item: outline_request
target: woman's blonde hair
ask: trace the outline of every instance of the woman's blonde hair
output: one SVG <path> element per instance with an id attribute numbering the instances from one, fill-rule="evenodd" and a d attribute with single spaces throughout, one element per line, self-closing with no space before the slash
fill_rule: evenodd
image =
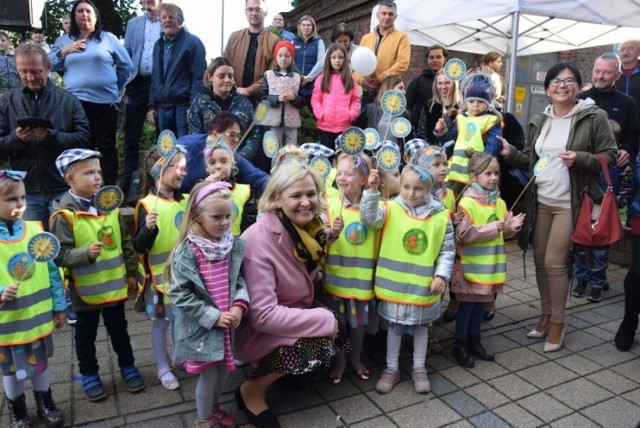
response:
<path id="1" fill-rule="evenodd" d="M 278 167 L 269 180 L 258 205 L 259 211 L 266 212 L 274 212 L 278 210 L 276 198 L 284 193 L 291 186 L 309 176 L 313 179 L 318 196 L 319 201 L 317 214 L 325 209 L 325 205 L 324 198 L 321 197 L 321 193 L 324 187 L 324 183 L 315 170 L 315 169 L 307 164 L 295 163 L 297 164 L 285 164 Z"/>

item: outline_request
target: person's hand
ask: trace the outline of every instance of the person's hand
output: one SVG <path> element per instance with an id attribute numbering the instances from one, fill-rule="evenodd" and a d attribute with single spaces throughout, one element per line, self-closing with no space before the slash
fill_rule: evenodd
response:
<path id="1" fill-rule="evenodd" d="M 565 152 L 561 152 L 557 155 L 560 159 L 562 163 L 565 167 L 570 168 L 574 165 L 577 159 L 577 153 L 574 151 L 563 151 Z"/>
<path id="2" fill-rule="evenodd" d="M 16 135 L 18 139 L 24 143 L 28 143 L 32 141 L 33 138 L 32 133 L 32 129 L 30 128 L 25 128 L 20 127 L 16 128 Z"/>
<path id="3" fill-rule="evenodd" d="M 156 211 L 152 211 L 147 214 L 146 218 L 145 223 L 146 228 L 150 231 L 154 230 L 157 224 L 157 218 L 158 214 Z"/>
<path id="4" fill-rule="evenodd" d="M 502 148 L 499 153 L 499 154 L 505 158 L 508 158 L 511 152 L 511 147 L 507 140 L 504 138 L 500 136 L 496 136 L 496 139 L 502 143 Z"/>
<path id="5" fill-rule="evenodd" d="M 215 326 L 222 328 L 230 328 L 232 325 L 234 321 L 234 317 L 232 316 L 230 312 L 221 312 L 221 314 L 216 323 Z"/>
<path id="6" fill-rule="evenodd" d="M 502 221 L 497 221 L 495 222 L 498 230 L 499 231 L 501 232 L 505 230 L 506 222 L 505 220 L 500 220 Z"/>
<path id="7" fill-rule="evenodd" d="M 232 329 L 236 329 L 240 324 L 242 317 L 243 313 L 243 309 L 239 306 L 232 306 L 229 312 L 233 320 L 231 327 Z"/>
<path id="8" fill-rule="evenodd" d="M 306 76 L 302 76 L 301 82 L 301 86 L 305 86 L 309 83 L 310 79 Z"/>
<path id="9" fill-rule="evenodd" d="M 100 242 L 93 242 L 93 243 L 89 245 L 88 249 L 89 257 L 94 261 L 99 257 L 101 253 L 101 249 L 103 244 Z"/>
<path id="10" fill-rule="evenodd" d="M 435 276 L 432 281 L 431 285 L 430 286 L 431 294 L 442 294 L 445 290 L 446 286 L 446 282 L 445 279 L 439 276 Z"/>
<path id="11" fill-rule="evenodd" d="M 61 311 L 59 312 L 54 312 L 53 315 L 53 319 L 54 325 L 56 329 L 60 329 L 64 324 L 67 318 L 67 316 L 66 311 Z"/>
<path id="12" fill-rule="evenodd" d="M 370 76 L 366 78 L 365 79 L 362 84 L 363 89 L 367 91 L 368 92 L 375 92 L 379 89 L 380 83 L 375 76 Z"/>
<path id="13" fill-rule="evenodd" d="M 330 238 L 337 238 L 340 234 L 344 226 L 343 216 L 338 216 L 333 222 L 330 234 Z"/>
<path id="14" fill-rule="evenodd" d="M 434 129 L 434 132 L 438 133 L 442 133 L 444 130 L 446 126 L 446 124 L 443 118 L 439 118 L 437 122 Z"/>
<path id="15" fill-rule="evenodd" d="M 502 104 L 505 103 L 506 99 L 505 96 L 501 95 L 496 98 L 496 99 L 498 102 Z"/>
<path id="16" fill-rule="evenodd" d="M 146 117 L 147 120 L 150 124 L 155 125 L 157 120 L 157 111 L 152 109 L 153 110 L 149 110 Z"/>
<path id="17" fill-rule="evenodd" d="M 379 177 L 379 171 L 376 169 L 372 169 L 369 175 L 368 181 L 369 191 L 374 192 L 378 192 L 380 182 Z"/>
<path id="18" fill-rule="evenodd" d="M 135 276 L 127 276 L 127 280 L 128 292 L 132 293 L 136 292 L 138 288 L 138 284 L 137 277 Z"/>
<path id="19" fill-rule="evenodd" d="M 519 231 L 523 224 L 525 219 L 525 214 L 523 213 L 517 214 L 519 215 L 513 216 L 513 212 L 509 212 L 506 220 L 508 225 L 508 229 L 512 230 L 513 231 Z"/>
<path id="20" fill-rule="evenodd" d="M 31 130 L 32 138 L 39 142 L 43 142 L 46 137 L 48 133 L 48 129 L 43 127 L 36 127 L 38 128 L 34 128 Z"/>
<path id="21" fill-rule="evenodd" d="M 237 94 L 239 94 L 245 96 L 249 96 L 249 94 L 246 88 L 236 87 Z"/>
<path id="22" fill-rule="evenodd" d="M 0 299 L 4 302 L 9 302 L 14 301 L 18 291 L 18 283 L 15 283 L 10 285 L 4 287 L 4 288 L 1 295 L 0 294 Z"/>
<path id="23" fill-rule="evenodd" d="M 626 167 L 628 164 L 630 159 L 630 155 L 629 154 L 626 150 L 622 149 L 618 149 L 617 154 L 617 166 L 622 169 Z"/>
<path id="24" fill-rule="evenodd" d="M 456 211 L 456 212 L 452 214 L 452 221 L 454 225 L 454 226 L 458 226 L 462 221 L 465 215 L 463 211 Z"/>
<path id="25" fill-rule="evenodd" d="M 86 41 L 87 40 L 83 39 L 81 40 L 77 40 L 67 45 L 63 48 L 61 49 L 60 53 L 64 56 L 69 55 L 67 54 L 83 52 L 86 48 Z"/>

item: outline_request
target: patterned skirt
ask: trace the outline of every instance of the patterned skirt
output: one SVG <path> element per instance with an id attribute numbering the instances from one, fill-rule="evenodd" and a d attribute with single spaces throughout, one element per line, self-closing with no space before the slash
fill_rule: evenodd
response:
<path id="1" fill-rule="evenodd" d="M 299 338 L 292 346 L 282 346 L 277 348 L 265 357 L 247 378 L 253 380 L 272 373 L 295 375 L 300 375 L 321 369 L 329 370 L 332 360 L 336 356 L 335 345 L 348 355 L 351 351 L 351 344 L 348 338 L 345 324 L 339 314 L 329 308 L 325 308 L 331 311 L 338 322 L 338 334 L 334 344 L 330 337 Z M 312 308 L 324 307 L 320 302 L 313 302 Z"/>
<path id="2" fill-rule="evenodd" d="M 135 308 L 137 312 L 145 312 L 148 318 L 152 320 L 159 319 L 165 319 L 168 321 L 173 321 L 175 314 L 175 309 L 171 304 L 169 297 L 165 294 L 157 290 L 149 277 L 147 277 L 144 288 L 140 294 L 136 297 Z"/>
<path id="3" fill-rule="evenodd" d="M 29 344 L 10 346 L 4 346 L 0 347 L 0 366 L 4 376 L 10 376 L 15 375 L 18 381 L 22 381 L 29 379 L 46 370 L 48 366 L 48 359 L 53 355 L 54 347 L 52 336 L 50 335 L 37 340 Z"/>

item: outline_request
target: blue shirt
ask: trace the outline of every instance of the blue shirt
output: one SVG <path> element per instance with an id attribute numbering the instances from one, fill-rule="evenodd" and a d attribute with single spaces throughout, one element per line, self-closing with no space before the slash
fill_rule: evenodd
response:
<path id="1" fill-rule="evenodd" d="M 154 21 L 145 18 L 143 46 L 139 67 L 139 75 L 150 77 L 152 73 L 153 57 L 153 49 L 156 42 L 160 37 L 162 31 L 159 18 L 157 17 Z"/>

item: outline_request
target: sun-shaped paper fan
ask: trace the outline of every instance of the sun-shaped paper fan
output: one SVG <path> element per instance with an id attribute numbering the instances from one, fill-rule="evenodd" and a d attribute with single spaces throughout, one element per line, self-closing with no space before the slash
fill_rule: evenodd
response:
<path id="1" fill-rule="evenodd" d="M 263 140 L 263 150 L 265 155 L 269 158 L 274 158 L 278 153 L 279 147 L 279 143 L 277 138 L 275 134 L 271 131 L 267 131 L 264 135 Z"/>
<path id="2" fill-rule="evenodd" d="M 406 99 L 403 93 L 397 90 L 388 90 L 382 95 L 381 100 L 381 106 L 384 112 L 392 116 L 397 116 L 403 113 L 406 107 Z"/>
<path id="3" fill-rule="evenodd" d="M 533 170 L 535 176 L 539 176 L 548 166 L 552 157 L 551 153 L 547 152 L 542 155 L 536 163 Z"/>
<path id="4" fill-rule="evenodd" d="M 454 58 L 446 62 L 444 69 L 444 73 L 447 78 L 452 81 L 461 81 L 464 77 L 466 73 L 466 65 L 461 59 Z"/>
<path id="5" fill-rule="evenodd" d="M 365 146 L 366 137 L 364 133 L 360 128 L 354 127 L 350 127 L 343 132 L 341 140 L 341 148 L 344 153 L 351 156 L 355 156 L 359 154 L 364 150 Z"/>
<path id="6" fill-rule="evenodd" d="M 378 168 L 387 171 L 391 171 L 397 168 L 400 164 L 401 156 L 399 150 L 395 147 L 391 145 L 384 145 L 378 152 L 376 157 L 377 161 Z"/>
<path id="7" fill-rule="evenodd" d="M 255 109 L 253 119 L 256 124 L 261 124 L 264 119 L 265 119 L 267 112 L 269 108 L 269 104 L 267 101 L 263 101 L 258 104 Z"/>
<path id="8" fill-rule="evenodd" d="M 378 131 L 374 128 L 367 128 L 363 131 L 365 134 L 365 150 L 375 150 L 379 146 L 380 140 Z"/>
<path id="9" fill-rule="evenodd" d="M 326 179 L 329 175 L 331 171 L 331 164 L 327 158 L 323 156 L 317 156 L 312 159 L 310 163 L 312 167 L 316 170 L 322 179 Z"/>
<path id="10" fill-rule="evenodd" d="M 112 185 L 102 187 L 96 194 L 95 197 L 95 205 L 98 210 L 102 212 L 110 212 L 114 210 L 120 206 L 124 198 L 122 190 L 118 186 Z"/>
<path id="11" fill-rule="evenodd" d="M 37 234 L 30 239 L 27 246 L 27 252 L 35 261 L 42 262 L 53 260 L 59 253 L 60 246 L 58 238 L 52 234 L 47 232 L 43 232 Z"/>
<path id="12" fill-rule="evenodd" d="M 162 157 L 169 157 L 176 149 L 176 138 L 174 133 L 170 130 L 163 130 L 159 135 L 157 141 L 157 148 L 158 154 Z"/>
<path id="13" fill-rule="evenodd" d="M 393 120 L 391 124 L 391 131 L 394 136 L 398 138 L 403 138 L 409 135 L 411 128 L 411 124 L 407 118 L 400 117 Z"/>

